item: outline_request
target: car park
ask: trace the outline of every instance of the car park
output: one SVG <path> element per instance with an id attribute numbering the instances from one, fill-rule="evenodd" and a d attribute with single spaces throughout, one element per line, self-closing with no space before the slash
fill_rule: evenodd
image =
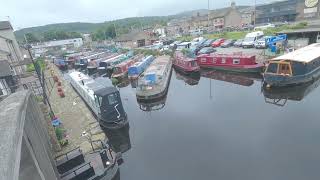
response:
<path id="1" fill-rule="evenodd" d="M 255 42 L 254 47 L 257 49 L 263 49 L 268 47 L 267 43 L 266 45 L 266 40 L 267 36 L 265 36 L 259 39 Z"/>
<path id="2" fill-rule="evenodd" d="M 221 48 L 222 46 L 224 48 L 233 46 L 233 44 L 237 41 L 233 39 L 229 39 L 227 40 L 221 44 Z"/>
<path id="3" fill-rule="evenodd" d="M 216 50 L 216 49 L 212 47 L 205 47 L 201 49 L 197 54 L 198 55 L 205 54 L 209 54 L 217 51 Z"/>
<path id="4" fill-rule="evenodd" d="M 212 43 L 217 39 L 209 39 L 203 43 L 203 47 L 211 47 Z"/>
<path id="5" fill-rule="evenodd" d="M 242 47 L 245 48 L 255 47 L 254 46 L 255 41 L 262 37 L 263 37 L 264 33 L 261 31 L 255 31 L 257 32 L 252 32 L 247 34 L 242 43 Z"/>
<path id="6" fill-rule="evenodd" d="M 216 40 L 212 43 L 212 47 L 217 47 L 221 46 L 221 44 L 226 40 L 223 38 L 221 38 Z"/>
<path id="7" fill-rule="evenodd" d="M 234 44 L 235 47 L 242 47 L 242 45 L 243 39 L 238 39 Z"/>

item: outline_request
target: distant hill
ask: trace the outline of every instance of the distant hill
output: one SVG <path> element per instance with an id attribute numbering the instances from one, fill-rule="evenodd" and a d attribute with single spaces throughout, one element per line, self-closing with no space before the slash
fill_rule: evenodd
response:
<path id="1" fill-rule="evenodd" d="M 15 31 L 16 38 L 20 41 L 24 39 L 24 34 L 29 33 L 33 33 L 36 37 L 41 38 L 41 37 L 45 32 L 50 31 L 62 31 L 71 32 L 90 33 L 94 32 L 100 28 L 103 28 L 110 24 L 115 24 L 117 27 L 130 29 L 131 28 L 137 28 L 151 26 L 158 24 L 166 25 L 165 24 L 171 19 L 175 17 L 173 16 L 150 16 L 148 17 L 138 17 L 126 18 L 113 21 L 109 21 L 101 23 L 89 23 L 77 22 L 67 23 L 51 24 L 42 26 L 26 28 Z"/>
<path id="2" fill-rule="evenodd" d="M 186 11 L 175 15 L 165 16 L 158 16 L 138 17 L 134 17 L 121 19 L 113 21 L 108 21 L 100 23 L 91 23 L 77 22 L 65 23 L 51 24 L 42 26 L 26 28 L 15 31 L 16 36 L 18 41 L 22 41 L 25 33 L 31 33 L 35 35 L 38 39 L 42 39 L 44 33 L 50 31 L 60 31 L 71 32 L 88 33 L 92 33 L 104 28 L 111 24 L 117 25 L 117 33 L 121 34 L 126 33 L 131 30 L 130 29 L 134 28 L 149 27 L 155 25 L 166 25 L 166 23 L 172 19 L 186 17 L 190 17 L 195 15 L 198 13 L 201 15 L 207 14 L 209 10 L 205 9 L 197 9 L 199 10 Z M 239 6 L 243 8 L 248 6 Z"/>

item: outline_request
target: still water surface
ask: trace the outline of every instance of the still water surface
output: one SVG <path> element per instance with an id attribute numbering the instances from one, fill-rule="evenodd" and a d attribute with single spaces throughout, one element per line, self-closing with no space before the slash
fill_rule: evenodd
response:
<path id="1" fill-rule="evenodd" d="M 319 107 L 320 97 L 320 88 L 316 88 L 319 82 L 310 85 L 275 93 L 261 92 L 261 81 L 225 74 L 203 74 L 199 82 L 173 72 L 167 97 L 161 100 L 159 104 L 155 103 L 154 111 L 142 111 L 136 99 L 135 90 L 129 85 L 120 89 L 123 104 L 128 116 L 130 126 L 114 132 L 106 132 L 111 139 L 113 145 L 123 152 L 123 163 L 120 167 L 120 180 L 163 180 L 167 179 L 180 180 L 210 179 L 227 180 L 282 180 L 287 179 L 294 180 L 319 179 L 320 175 L 320 111 Z M 284 100 L 265 99 L 264 94 L 270 98 L 284 98 Z M 276 102 L 278 105 L 265 102 Z"/>

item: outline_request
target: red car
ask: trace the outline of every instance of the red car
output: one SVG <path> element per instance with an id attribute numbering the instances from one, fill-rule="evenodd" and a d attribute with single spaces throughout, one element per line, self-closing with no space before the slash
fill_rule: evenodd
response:
<path id="1" fill-rule="evenodd" d="M 218 47 L 222 45 L 221 44 L 225 42 L 225 39 L 223 38 L 219 39 L 218 39 L 211 44 L 213 48 L 214 47 Z"/>

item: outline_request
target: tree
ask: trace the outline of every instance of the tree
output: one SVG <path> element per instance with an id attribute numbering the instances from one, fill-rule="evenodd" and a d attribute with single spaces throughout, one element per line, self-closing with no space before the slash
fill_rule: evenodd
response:
<path id="1" fill-rule="evenodd" d="M 27 33 L 23 36 L 25 36 L 25 41 L 27 41 L 27 43 L 32 43 L 39 42 L 39 40 L 34 34 L 30 33 Z"/>

